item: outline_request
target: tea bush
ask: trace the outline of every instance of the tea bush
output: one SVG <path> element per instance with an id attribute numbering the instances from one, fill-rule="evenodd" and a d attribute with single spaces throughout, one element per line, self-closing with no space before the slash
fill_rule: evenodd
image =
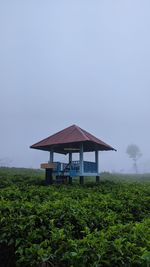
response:
<path id="1" fill-rule="evenodd" d="M 1 187 L 0 202 L 0 245 L 1 251 L 11 251 L 8 255 L 13 259 L 10 266 L 27 267 L 25 266 L 43 267 L 47 266 L 58 267 L 70 267 L 127 266 L 144 266 L 150 266 L 150 183 L 127 182 L 116 180 L 103 181 L 98 185 L 89 183 L 82 187 L 76 184 L 72 186 L 63 186 L 53 185 L 48 187 L 43 185 L 43 173 L 38 172 L 27 177 L 26 173 L 21 173 L 15 181 L 15 176 L 7 175 L 7 182 Z M 4 266 L 4 259 L 0 253 L 0 266 Z M 36 180 L 36 185 L 33 184 Z"/>

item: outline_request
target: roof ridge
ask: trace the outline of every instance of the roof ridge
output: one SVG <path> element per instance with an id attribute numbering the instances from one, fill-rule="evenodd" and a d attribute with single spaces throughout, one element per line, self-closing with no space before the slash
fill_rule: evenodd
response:
<path id="1" fill-rule="evenodd" d="M 89 141 L 90 140 L 88 136 L 86 134 L 83 129 L 76 125 L 75 124 L 76 127 L 84 137 L 85 138 Z"/>

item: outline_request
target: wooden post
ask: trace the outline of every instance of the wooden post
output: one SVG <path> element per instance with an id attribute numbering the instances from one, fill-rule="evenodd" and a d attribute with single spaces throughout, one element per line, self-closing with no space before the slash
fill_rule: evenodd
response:
<path id="1" fill-rule="evenodd" d="M 97 175 L 99 172 L 99 151 L 95 151 L 95 157 L 96 169 Z"/>
<path id="2" fill-rule="evenodd" d="M 54 153 L 52 149 L 51 148 L 50 154 L 50 158 L 49 162 L 51 162 L 52 163 L 54 159 Z"/>
<path id="3" fill-rule="evenodd" d="M 69 152 L 69 163 L 72 162 L 72 152 Z"/>
<path id="4" fill-rule="evenodd" d="M 51 185 L 53 182 L 53 168 L 46 168 L 45 171 L 45 177 L 46 185 Z M 51 149 L 50 154 L 49 163 L 53 163 L 54 159 L 54 154 L 53 149 Z"/>
<path id="5" fill-rule="evenodd" d="M 72 178 L 73 177 L 69 176 L 69 184 L 72 184 Z"/>
<path id="6" fill-rule="evenodd" d="M 83 176 L 84 169 L 83 166 L 83 142 L 80 147 L 80 176 Z"/>
<path id="7" fill-rule="evenodd" d="M 96 176 L 96 182 L 97 184 L 100 183 L 100 177 L 98 176 Z"/>
<path id="8" fill-rule="evenodd" d="M 45 179 L 46 185 L 51 185 L 53 182 L 52 171 L 54 170 L 51 168 L 46 168 L 45 171 Z"/>
<path id="9" fill-rule="evenodd" d="M 83 185 L 84 183 L 84 176 L 80 176 L 80 184 Z"/>

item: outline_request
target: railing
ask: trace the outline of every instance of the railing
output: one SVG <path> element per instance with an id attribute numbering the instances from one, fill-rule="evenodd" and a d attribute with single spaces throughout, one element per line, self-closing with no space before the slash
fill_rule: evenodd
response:
<path id="1" fill-rule="evenodd" d="M 71 176 L 78 176 L 80 173 L 80 161 L 73 161 L 69 164 L 68 163 L 54 162 L 54 173 L 59 174 L 59 173 L 62 174 L 67 173 Z M 83 169 L 84 173 L 97 173 L 97 167 L 95 162 L 84 161 L 83 164 Z"/>
<path id="2" fill-rule="evenodd" d="M 97 171 L 97 167 L 95 162 L 84 161 L 84 172 L 86 173 L 90 172 L 91 173 L 96 173 Z"/>

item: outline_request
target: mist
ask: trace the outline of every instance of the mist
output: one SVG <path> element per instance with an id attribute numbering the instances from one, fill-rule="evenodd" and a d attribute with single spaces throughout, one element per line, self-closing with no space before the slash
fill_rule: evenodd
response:
<path id="1" fill-rule="evenodd" d="M 110 145 L 117 149 L 117 152 L 101 152 L 99 161 L 100 171 L 122 172 L 133 172 L 132 161 L 126 153 L 126 149 L 129 144 L 135 144 L 140 148 L 142 155 L 138 162 L 139 172 L 150 172 L 150 157 L 148 143 L 150 132 L 149 120 L 150 108 L 149 102 L 150 96 L 150 37 L 149 33 L 150 25 L 150 2 L 146 0 L 121 1 L 117 0 L 73 1 L 41 1 L 37 0 L 15 1 L 5 0 L 0 3 L 0 102 L 0 165 L 23 167 L 39 168 L 41 162 L 47 161 L 50 153 L 29 149 L 30 145 L 71 125 L 76 124 Z M 59 155 L 54 156 L 59 159 Z"/>

